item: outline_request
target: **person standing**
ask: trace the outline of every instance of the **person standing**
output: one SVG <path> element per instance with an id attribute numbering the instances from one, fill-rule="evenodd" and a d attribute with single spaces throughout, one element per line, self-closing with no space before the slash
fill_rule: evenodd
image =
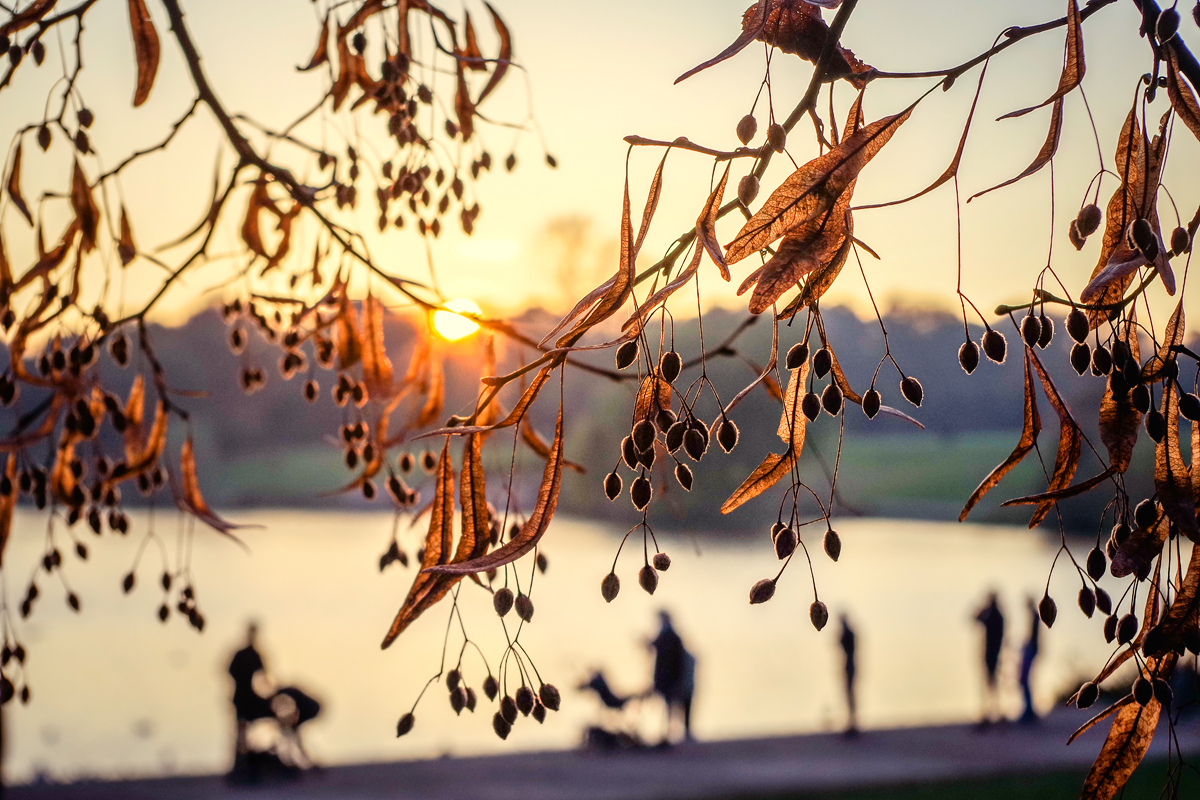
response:
<path id="1" fill-rule="evenodd" d="M 667 707 L 667 723 L 663 743 L 668 743 L 672 719 L 677 709 L 681 713 L 684 731 L 684 739 L 690 741 L 692 737 L 690 726 L 691 708 L 694 691 L 695 658 L 686 650 L 681 638 L 673 627 L 670 615 L 665 611 L 660 611 L 660 631 L 650 645 L 655 650 L 655 659 L 653 679 L 653 691 L 662 697 Z"/>
<path id="2" fill-rule="evenodd" d="M 844 668 L 845 688 L 848 711 L 848 723 L 845 735 L 849 738 L 857 737 L 858 733 L 856 698 L 855 688 L 856 670 L 856 634 L 850 625 L 846 614 L 842 614 L 840 644 L 844 658 Z"/>
<path id="3" fill-rule="evenodd" d="M 1004 617 L 999 606 L 997 593 L 993 591 L 989 595 L 987 603 L 977 614 L 975 618 L 984 628 L 984 661 L 986 681 L 984 705 L 981 725 L 985 726 L 1001 718 L 997 682 L 997 669 L 1003 642 L 1004 630 Z"/>
<path id="4" fill-rule="evenodd" d="M 1025 724 L 1036 723 L 1039 718 L 1033 706 L 1031 687 L 1031 671 L 1039 650 L 1039 638 L 1041 623 L 1040 615 L 1036 604 L 1031 597 L 1028 601 L 1030 621 L 1030 630 L 1029 637 L 1022 649 L 1022 657 L 1019 678 L 1024 704 L 1024 710 L 1019 721 Z"/>
<path id="5" fill-rule="evenodd" d="M 236 717 L 235 766 L 248 752 L 247 734 L 251 723 L 259 719 L 270 718 L 274 716 L 270 700 L 260 695 L 255 688 L 255 676 L 265 672 L 265 665 L 256 647 L 257 625 L 251 622 L 247 630 L 247 644 L 236 652 L 229 666 L 228 671 L 234 681 L 233 703 Z"/>

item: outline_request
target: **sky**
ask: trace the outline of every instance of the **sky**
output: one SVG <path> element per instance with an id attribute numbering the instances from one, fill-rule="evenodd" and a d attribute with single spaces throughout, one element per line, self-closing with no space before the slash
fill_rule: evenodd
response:
<path id="1" fill-rule="evenodd" d="M 487 174 L 477 187 L 483 211 L 472 238 L 451 227 L 430 247 L 438 286 L 446 297 L 471 296 L 490 314 L 513 314 L 532 304 L 560 310 L 613 272 L 628 134 L 669 140 L 681 135 L 719 149 L 735 147 L 735 123 L 752 105 L 764 72 L 764 47 L 755 44 L 733 59 L 673 86 L 674 77 L 723 49 L 738 33 L 745 0 L 611 0 L 603 3 L 497 0 L 494 4 L 513 32 L 515 57 L 526 70 L 514 73 L 482 110 L 496 119 L 523 122 L 530 104 L 541 133 L 484 125 L 479 136 L 498 163 L 514 147 L 518 170 Z M 963 288 L 982 308 L 1027 299 L 1035 274 L 1046 263 L 1053 229 L 1053 265 L 1076 294 L 1096 263 L 1099 236 L 1079 254 L 1066 241 L 1066 230 L 1097 167 L 1097 152 L 1082 99 L 1077 91 L 1067 99 L 1062 145 L 1054 164 L 1057 209 L 1051 228 L 1051 170 L 963 206 Z M 324 4 L 289 0 L 209 0 L 184 6 L 211 83 L 227 107 L 278 129 L 309 107 L 325 88 L 323 74 L 294 70 L 310 56 Z M 83 159 L 89 175 L 160 139 L 194 96 L 161 6 L 149 4 L 164 45 L 159 77 L 147 104 L 131 110 L 135 65 L 124 3 L 106 2 L 88 12 L 84 43 L 85 72 L 78 89 L 97 120 L 90 133 L 100 156 Z M 983 51 L 1003 28 L 1061 17 L 1067 4 L 1053 0 L 932 0 L 920 4 L 861 0 L 842 39 L 866 63 L 891 71 L 946 68 Z M 1049 108 L 998 123 L 1000 114 L 1044 100 L 1057 84 L 1062 58 L 1062 29 L 1018 43 L 992 64 L 960 172 L 962 198 L 1021 172 L 1037 152 L 1048 126 Z M 927 304 L 952 309 L 957 269 L 954 188 L 951 183 L 908 206 L 856 213 L 855 234 L 882 257 L 862 264 L 878 304 Z M 220 134 L 204 109 L 165 151 L 127 169 L 119 186 L 141 248 L 150 249 L 190 228 L 204 213 Z M 894 199 L 920 190 L 945 169 L 957 142 L 978 74 L 974 70 L 947 93 L 935 91 L 861 176 L 856 194 L 858 204 Z M 1111 167 L 1115 138 L 1149 58 L 1132 2 L 1107 7 L 1085 24 L 1088 94 L 1106 164 Z M 663 199 L 643 251 L 644 265 L 656 261 L 676 236 L 690 229 L 709 191 L 710 159 L 676 151 L 667 163 Z M 198 307 L 245 291 L 232 275 L 244 262 L 234 236 L 244 201 L 240 197 L 213 252 L 222 257 L 178 282 L 158 307 L 160 320 L 179 322 Z M 39 70 L 22 67 L 14 86 L 0 93 L 0 140 L 9 141 L 20 122 L 36 116 L 56 78 L 57 49 L 49 41 L 48 64 Z M 425 243 L 410 229 L 368 238 L 372 253 L 386 269 L 429 281 Z M 27 197 L 64 186 L 70 167 L 69 147 L 60 134 L 47 155 L 27 140 L 23 175 Z M 778 52 L 772 60 L 772 98 L 783 117 L 806 88 L 810 65 Z M 863 102 L 868 120 L 900 110 L 934 83 L 927 81 L 876 82 Z M 114 268 L 110 291 L 131 310 L 158 287 L 161 268 L 140 260 L 126 271 Z M 736 265 L 729 285 L 707 264 L 700 279 L 704 305 L 738 306 L 735 289 L 758 259 Z M 827 297 L 869 314 L 870 299 L 853 260 Z M 640 207 L 661 151 L 638 147 L 629 159 L 633 206 Z M 0 223 L 15 264 L 30 258 L 28 226 L 8 205 Z M 1175 176 L 1194 175 L 1200 148 L 1181 125 L 1171 145 Z M 307 132 L 333 140 L 350 125 L 365 133 L 381 128 L 384 120 L 363 112 L 353 121 L 341 116 Z M 789 141 L 789 155 L 798 165 L 818 154 L 810 127 L 800 124 Z M 1168 183 L 1186 220 L 1200 199 L 1197 181 Z M 483 5 L 468 0 L 486 55 L 496 44 Z M 794 168 L 785 157 L 777 157 L 754 207 Z M 361 227 L 374 230 L 370 184 L 363 184 Z M 834 94 L 840 120 L 855 93 L 844 81 Z M 300 232 L 294 250 L 308 260 L 312 231 Z M 562 232 L 573 232 L 581 249 L 565 259 Z M 717 229 L 724 242 L 737 233 L 738 221 L 726 218 Z M 539 137 L 560 168 L 546 167 Z M 181 258 L 179 248 L 160 255 L 168 265 Z M 1165 308 L 1171 301 L 1157 289 L 1152 304 Z M 736 163 L 731 187 L 750 164 Z M 1155 120 L 1167 104 L 1161 98 L 1150 113 Z M 1183 35 L 1200 44 L 1187 19 Z M 760 138 L 766 122 L 759 100 Z M 1105 183 L 1102 205 L 1115 186 Z"/>

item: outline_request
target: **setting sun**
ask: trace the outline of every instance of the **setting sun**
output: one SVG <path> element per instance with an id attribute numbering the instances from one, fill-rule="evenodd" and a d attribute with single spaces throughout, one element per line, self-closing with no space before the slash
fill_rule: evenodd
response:
<path id="1" fill-rule="evenodd" d="M 478 315 L 482 313 L 478 305 L 473 301 L 467 298 L 458 298 L 445 303 L 446 310 L 439 310 L 434 313 L 433 324 L 436 331 L 440 336 L 448 341 L 457 341 L 471 335 L 480 329 L 479 324 L 457 312 Z"/>

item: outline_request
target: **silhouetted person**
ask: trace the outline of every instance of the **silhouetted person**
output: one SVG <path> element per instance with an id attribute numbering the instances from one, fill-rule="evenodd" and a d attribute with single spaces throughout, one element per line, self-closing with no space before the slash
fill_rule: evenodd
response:
<path id="1" fill-rule="evenodd" d="M 668 613 L 662 610 L 659 615 L 661 626 L 658 635 L 651 643 L 655 653 L 653 688 L 663 699 L 667 706 L 667 728 L 663 743 L 669 740 L 670 725 L 676 708 L 682 712 L 685 740 L 691 740 L 690 720 L 694 686 L 695 659 L 685 648 L 681 639 L 673 627 Z"/>
<path id="2" fill-rule="evenodd" d="M 846 731 L 848 737 L 858 736 L 857 713 L 855 688 L 856 670 L 856 635 L 849 623 L 846 614 L 841 614 L 841 621 L 842 628 L 840 642 L 844 658 L 844 673 L 848 712 L 848 725 Z"/>
<path id="3" fill-rule="evenodd" d="M 983 625 L 985 634 L 984 659 L 986 674 L 986 683 L 984 707 L 982 721 L 985 725 L 994 719 L 1000 719 L 999 701 L 996 676 L 998 664 L 1003 642 L 1004 628 L 1004 618 L 999 606 L 997 594 L 991 591 L 986 605 L 976 616 L 976 620 Z"/>
<path id="4" fill-rule="evenodd" d="M 1033 706 L 1031 687 L 1031 671 L 1039 649 L 1039 637 L 1041 622 L 1037 606 L 1033 600 L 1029 598 L 1028 605 L 1030 616 L 1030 632 L 1029 637 L 1022 649 L 1022 656 L 1019 679 L 1024 702 L 1024 710 L 1019 720 L 1023 723 L 1033 723 L 1038 721 L 1038 716 Z"/>
<path id="5" fill-rule="evenodd" d="M 254 685 L 254 677 L 265 669 L 261 656 L 256 648 L 257 626 L 252 622 L 248 627 L 246 645 L 235 653 L 228 670 L 234 681 L 233 705 L 235 709 L 237 728 L 235 747 L 235 763 L 248 752 L 247 732 L 251 723 L 257 720 L 274 717 L 270 700 L 258 694 Z"/>

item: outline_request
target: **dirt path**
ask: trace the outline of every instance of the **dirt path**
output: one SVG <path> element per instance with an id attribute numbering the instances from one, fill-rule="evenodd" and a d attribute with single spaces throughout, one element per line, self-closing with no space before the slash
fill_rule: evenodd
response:
<path id="1" fill-rule="evenodd" d="M 575 752 L 530 753 L 501 756 L 355 765 L 329 768 L 295 783 L 245 789 L 227 788 L 219 776 L 206 776 L 120 782 L 16 787 L 10 791 L 12 800 L 200 800 L 210 798 L 349 800 L 392 798 L 423 800 L 476 797 L 497 800 L 652 800 L 717 797 L 798 790 L 823 791 L 1069 768 L 1087 768 L 1100 747 L 1107 726 L 1098 726 L 1067 748 L 1063 743 L 1074 728 L 1086 718 L 1082 712 L 1061 711 L 1036 726 L 1004 725 L 981 732 L 964 725 L 870 731 L 853 740 L 829 734 L 699 743 L 672 748 L 611 755 Z M 1191 719 L 1177 729 L 1183 751 L 1200 755 L 1200 720 Z M 1164 758 L 1167 752 L 1165 729 L 1159 729 L 1150 756 Z"/>

